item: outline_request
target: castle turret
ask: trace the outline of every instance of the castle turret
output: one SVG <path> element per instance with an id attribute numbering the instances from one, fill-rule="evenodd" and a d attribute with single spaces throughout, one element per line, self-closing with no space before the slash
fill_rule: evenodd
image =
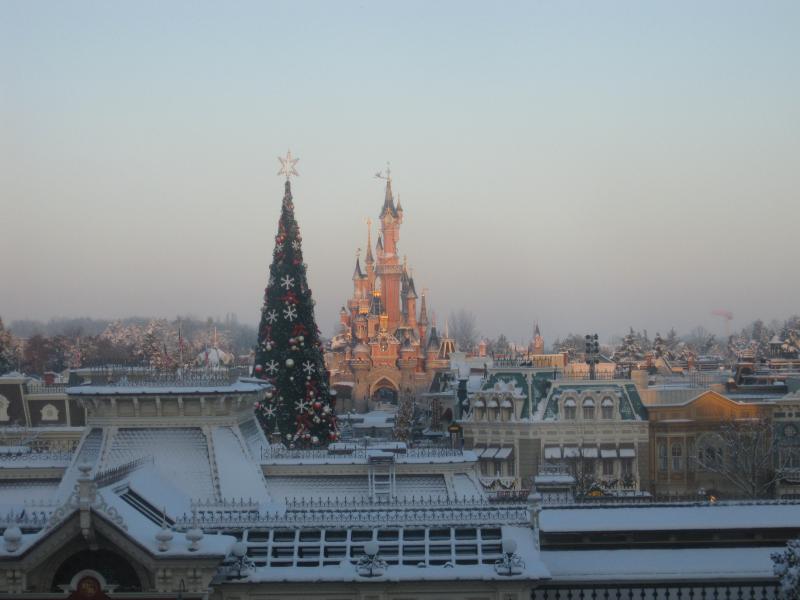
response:
<path id="1" fill-rule="evenodd" d="M 409 277 L 405 296 L 406 310 L 406 321 L 408 326 L 415 329 L 417 328 L 416 305 L 417 296 L 413 277 Z"/>
<path id="2" fill-rule="evenodd" d="M 421 299 L 421 303 L 419 317 L 417 324 L 419 335 L 420 342 L 424 343 L 426 339 L 426 335 L 429 323 L 427 311 L 426 300 L 426 295 L 424 291 L 423 291 Z"/>
<path id="3" fill-rule="evenodd" d="M 401 323 L 401 305 L 400 301 L 402 269 L 399 259 L 397 248 L 399 240 L 400 225 L 402 224 L 402 213 L 398 213 L 393 201 L 391 177 L 387 170 L 386 185 L 384 203 L 380 214 L 381 228 L 380 247 L 378 253 L 377 274 L 381 279 L 382 288 L 386 312 L 388 317 L 389 330 L 394 331 Z"/>
<path id="4" fill-rule="evenodd" d="M 371 227 L 372 223 L 371 219 L 367 219 L 368 234 L 366 255 L 365 258 L 365 265 L 368 289 L 369 291 L 375 287 L 375 261 L 372 250 L 371 231 Z"/>

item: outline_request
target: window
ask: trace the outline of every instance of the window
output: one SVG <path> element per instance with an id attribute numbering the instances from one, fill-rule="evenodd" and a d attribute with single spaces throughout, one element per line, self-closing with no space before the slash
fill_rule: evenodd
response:
<path id="1" fill-rule="evenodd" d="M 59 417 L 59 412 L 57 408 L 52 404 L 46 404 L 41 410 L 41 421 L 57 421 Z"/>
<path id="2" fill-rule="evenodd" d="M 614 472 L 614 459 L 603 459 L 603 476 L 613 476 Z"/>
<path id="3" fill-rule="evenodd" d="M 614 404 L 612 398 L 607 397 L 602 400 L 601 405 L 601 413 L 602 419 L 609 420 L 614 419 Z"/>
<path id="4" fill-rule="evenodd" d="M 666 444 L 661 442 L 658 447 L 658 465 L 659 471 L 663 472 L 667 472 L 668 468 L 668 461 L 667 448 Z"/>
<path id="5" fill-rule="evenodd" d="M 582 404 L 583 416 L 583 420 L 593 420 L 595 415 L 595 407 L 594 400 L 590 399 L 585 399 Z"/>
<path id="6" fill-rule="evenodd" d="M 780 452 L 780 463 L 782 468 L 789 469 L 800 469 L 800 448 L 783 448 Z"/>
<path id="7" fill-rule="evenodd" d="M 683 471 L 683 449 L 681 443 L 673 443 L 671 447 L 672 461 L 672 472 L 679 472 Z"/>
<path id="8" fill-rule="evenodd" d="M 564 418 L 568 420 L 576 420 L 576 404 L 574 399 L 569 398 L 564 401 Z"/>
<path id="9" fill-rule="evenodd" d="M 633 475 L 633 459 L 629 458 L 623 458 L 621 461 L 621 469 L 623 477 L 629 477 Z"/>

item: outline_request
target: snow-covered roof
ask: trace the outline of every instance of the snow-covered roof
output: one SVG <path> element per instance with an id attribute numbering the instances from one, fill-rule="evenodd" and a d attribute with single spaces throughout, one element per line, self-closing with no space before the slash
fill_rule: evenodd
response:
<path id="1" fill-rule="evenodd" d="M 675 530 L 749 529 L 766 528 L 800 528 L 800 511 L 797 504 L 760 503 L 715 504 L 679 506 L 614 506 L 544 509 L 539 520 L 542 533 L 571 532 L 652 531 Z"/>
<path id="2" fill-rule="evenodd" d="M 769 555 L 782 549 L 769 547 L 743 548 L 665 549 L 542 551 L 541 557 L 555 581 L 587 581 L 591 582 L 612 581 L 627 581 L 639 583 L 643 581 L 696 580 L 724 581 L 761 579 L 768 580 L 773 577 L 772 562 Z"/>
<path id="3" fill-rule="evenodd" d="M 66 387 L 66 393 L 71 396 L 101 396 L 124 395 L 177 395 L 200 394 L 222 394 L 253 393 L 262 391 L 269 384 L 265 381 L 260 381 L 253 379 L 241 380 L 225 385 L 221 384 L 205 384 L 201 382 L 196 384 L 157 385 L 146 385 L 135 383 L 111 385 L 94 385 L 88 384 L 77 386 Z"/>

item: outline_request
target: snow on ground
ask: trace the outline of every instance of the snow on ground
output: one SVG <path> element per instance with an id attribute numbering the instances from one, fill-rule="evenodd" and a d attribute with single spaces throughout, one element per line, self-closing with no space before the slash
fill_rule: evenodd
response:
<path id="1" fill-rule="evenodd" d="M 644 531 L 697 529 L 702 530 L 714 529 L 795 528 L 800 527 L 800 511 L 796 505 L 768 504 L 718 504 L 703 506 L 636 506 L 568 508 L 554 509 L 545 508 L 541 513 L 540 528 L 544 532 Z"/>
<path id="2" fill-rule="evenodd" d="M 555 579 L 574 581 L 621 581 L 700 580 L 772 579 L 771 554 L 781 548 L 759 547 L 755 548 L 658 549 L 542 551 L 541 558 Z"/>

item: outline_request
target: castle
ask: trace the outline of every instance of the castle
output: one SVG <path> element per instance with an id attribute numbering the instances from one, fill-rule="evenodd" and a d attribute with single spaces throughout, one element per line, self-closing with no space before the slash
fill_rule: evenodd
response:
<path id="1" fill-rule="evenodd" d="M 435 323 L 429 320 L 425 293 L 418 297 L 413 276 L 409 272 L 407 261 L 398 255 L 398 245 L 404 212 L 399 199 L 395 203 L 390 175 L 387 170 L 384 202 L 380 214 L 380 230 L 373 255 L 370 220 L 368 224 L 367 247 L 363 270 L 358 254 L 353 275 L 353 294 L 340 311 L 340 333 L 333 338 L 326 362 L 331 374 L 331 385 L 337 390 L 340 410 L 364 412 L 410 399 L 429 389 L 436 373 L 450 370 L 449 357 L 456 344 L 446 335 L 440 338 Z"/>

